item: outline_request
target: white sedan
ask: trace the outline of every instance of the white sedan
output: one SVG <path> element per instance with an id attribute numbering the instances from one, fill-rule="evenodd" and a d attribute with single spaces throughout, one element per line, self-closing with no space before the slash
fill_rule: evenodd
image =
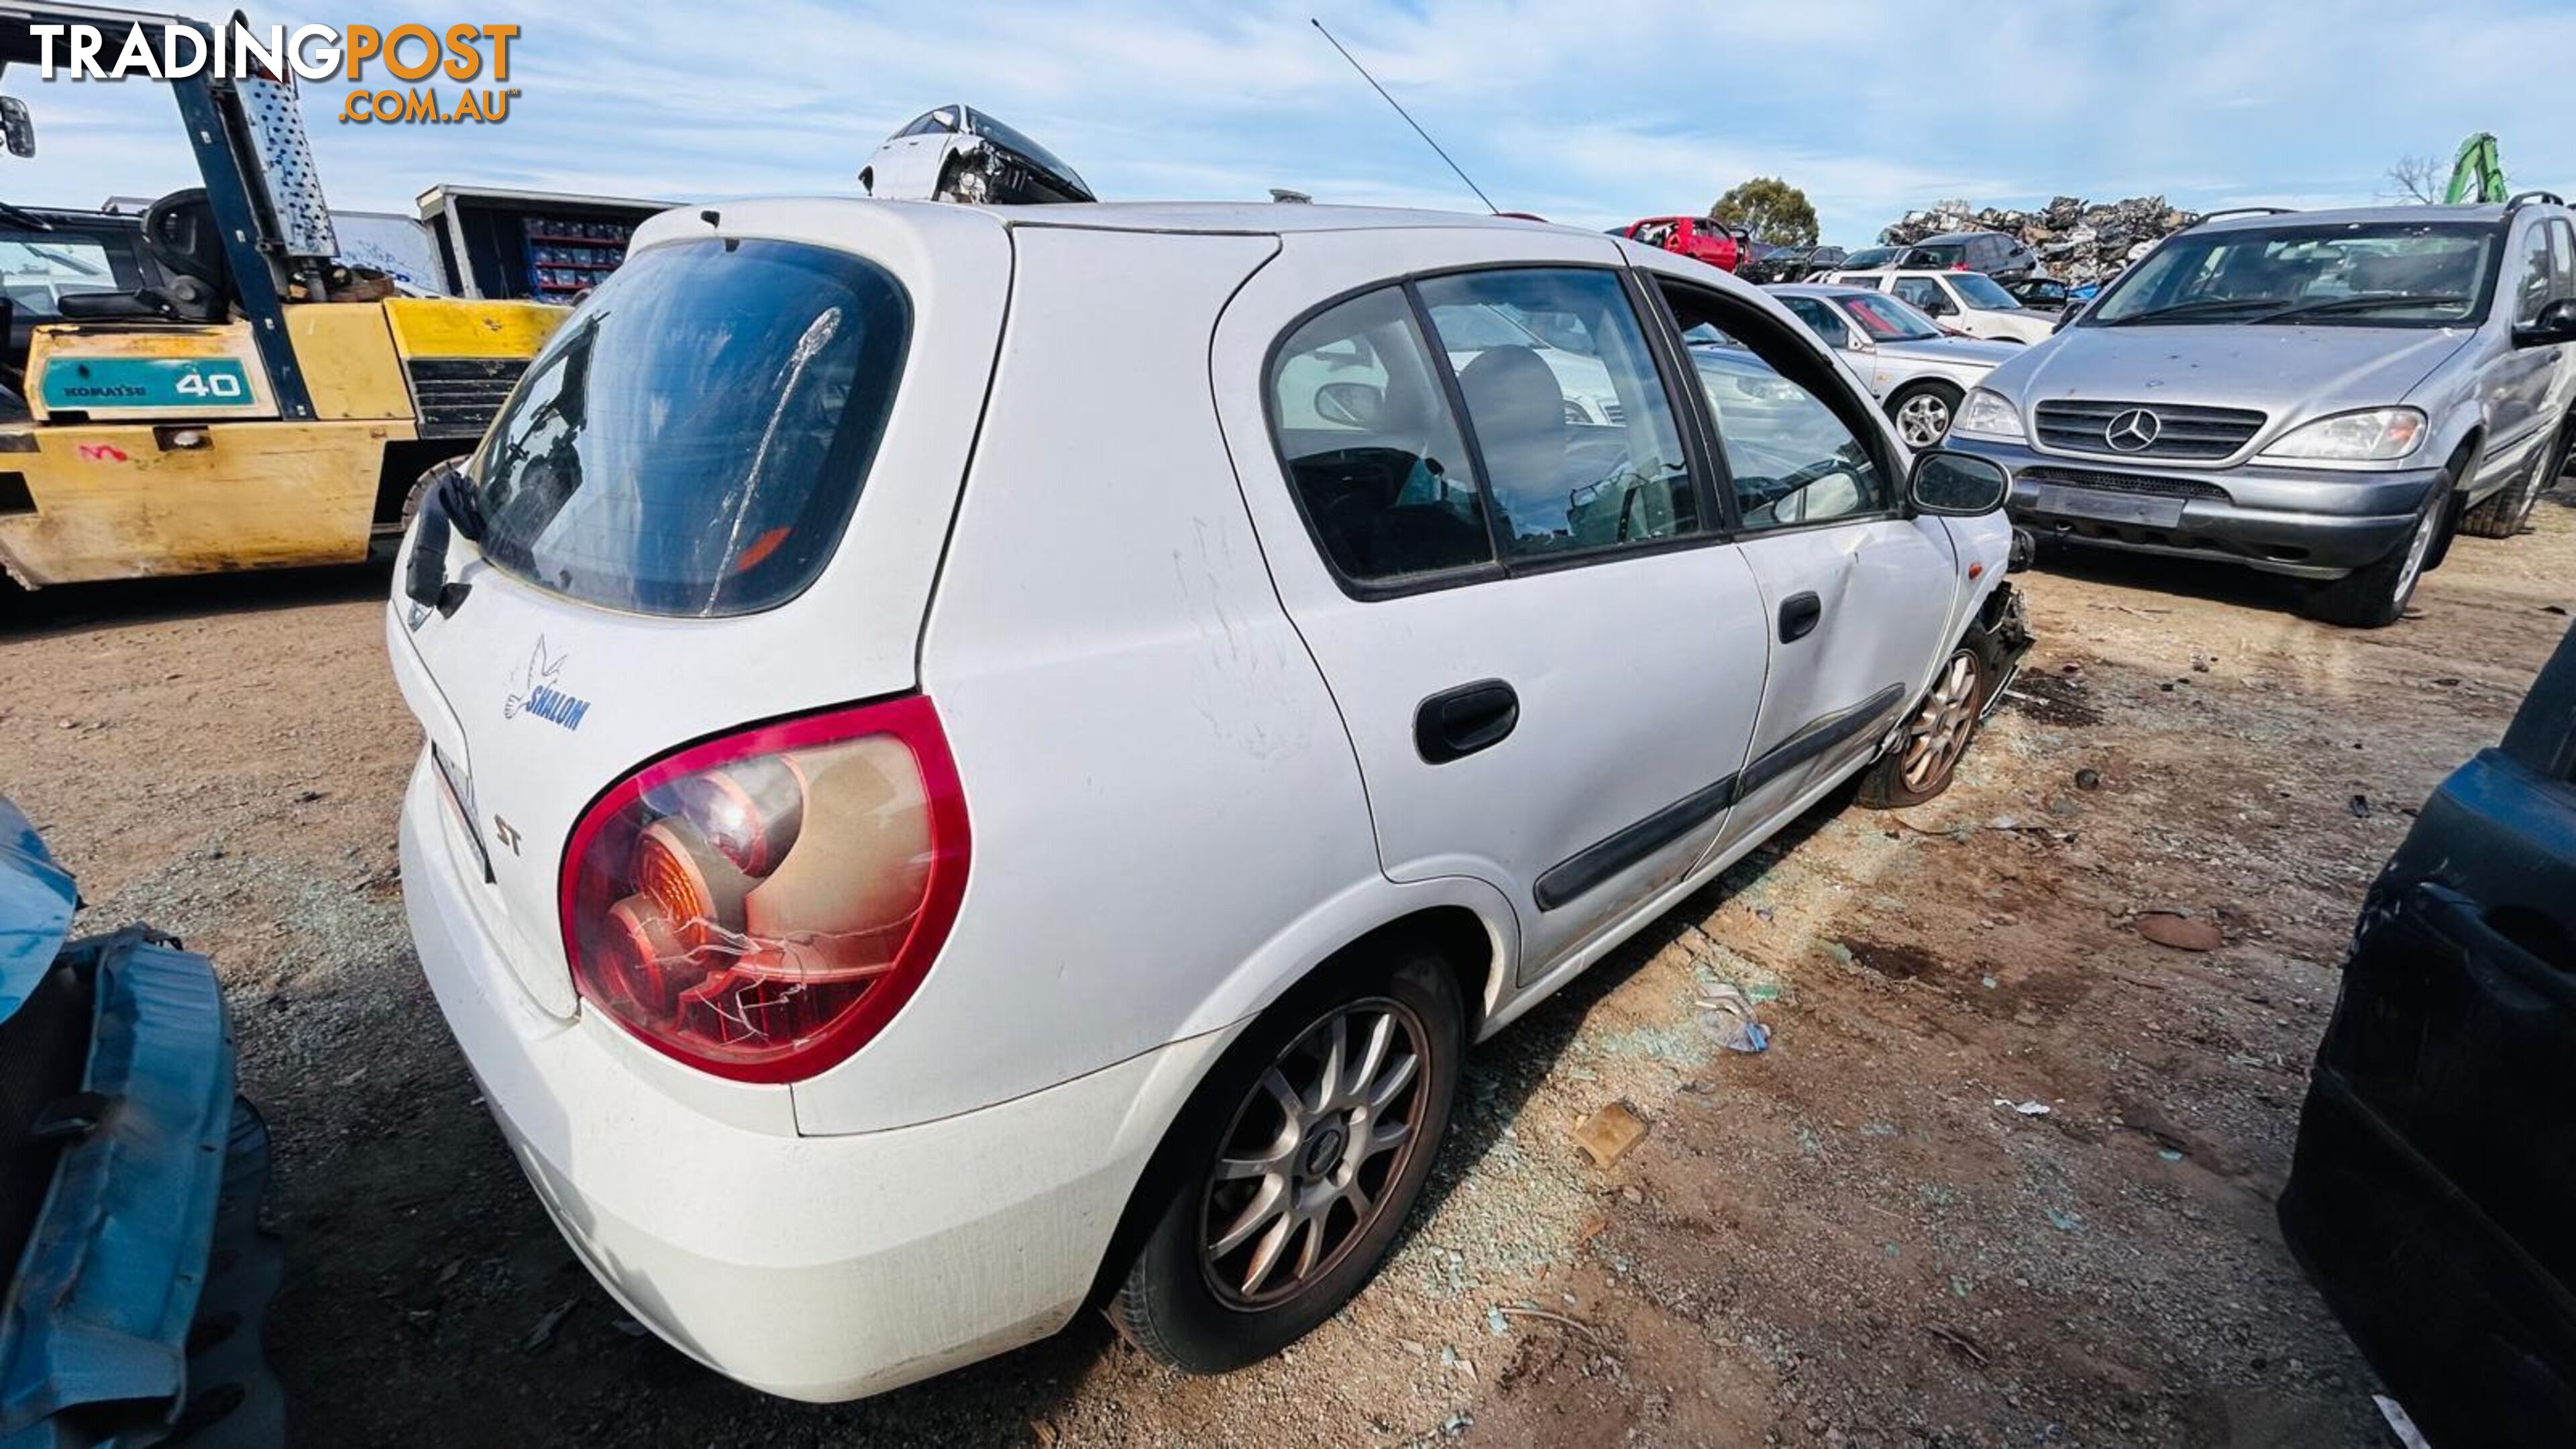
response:
<path id="1" fill-rule="evenodd" d="M 1918 310 L 1892 296 L 1856 287 L 1805 284 L 1771 287 L 1771 293 L 1827 345 L 1835 349 L 1870 388 L 1910 448 L 1929 448 L 1943 441 L 1966 393 L 1994 368 L 2020 354 L 2018 345 L 1949 334 Z"/>

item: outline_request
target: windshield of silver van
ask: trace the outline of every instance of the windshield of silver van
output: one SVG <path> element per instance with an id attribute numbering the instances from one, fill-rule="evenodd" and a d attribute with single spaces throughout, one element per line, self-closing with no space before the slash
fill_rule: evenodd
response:
<path id="1" fill-rule="evenodd" d="M 2080 322 L 2080 326 L 2244 324 L 2442 327 L 2469 324 L 2484 317 L 2492 290 L 2499 229 L 2492 223 L 2352 222 L 2218 230 L 2178 235 L 2126 273 Z"/>
<path id="2" fill-rule="evenodd" d="M 790 242 L 708 239 L 638 251 L 547 343 L 495 423 L 472 468 L 486 560 L 526 582 L 588 603 L 640 613 L 687 617 L 743 614 L 773 607 L 805 589 L 832 555 L 858 498 L 885 426 L 907 352 L 912 310 L 901 285 L 879 265 L 843 252 Z"/>

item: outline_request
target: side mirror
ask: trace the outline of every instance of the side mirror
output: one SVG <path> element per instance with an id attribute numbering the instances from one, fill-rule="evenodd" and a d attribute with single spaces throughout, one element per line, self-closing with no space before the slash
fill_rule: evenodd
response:
<path id="1" fill-rule="evenodd" d="M 1384 390 L 1370 384 L 1351 382 L 1326 383 L 1317 389 L 1313 403 L 1316 414 L 1326 421 L 1345 426 L 1364 428 L 1373 427 L 1382 419 L 1385 409 Z"/>
<path id="2" fill-rule="evenodd" d="M 1909 491 L 1914 507 L 1920 513 L 1949 517 L 1975 517 L 1990 513 L 2003 506 L 2010 492 L 2010 477 L 2002 466 L 1980 456 L 1946 449 L 1935 449 L 1919 454 L 1911 476 Z"/>
<path id="3" fill-rule="evenodd" d="M 36 153 L 35 128 L 31 113 L 23 100 L 15 97 L 0 97 L 0 141 L 5 141 L 7 153 L 20 158 L 33 158 Z"/>
<path id="4" fill-rule="evenodd" d="M 2533 321 L 2515 328 L 2512 335 L 2515 347 L 2530 347 L 2576 342 L 2576 298 L 2562 298 L 2544 305 Z"/>

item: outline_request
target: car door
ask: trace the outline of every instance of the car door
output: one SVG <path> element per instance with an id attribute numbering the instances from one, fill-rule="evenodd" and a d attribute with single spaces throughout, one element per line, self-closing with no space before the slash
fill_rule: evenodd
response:
<path id="1" fill-rule="evenodd" d="M 950 147 L 963 124 L 958 107 L 942 107 L 919 116 L 883 143 L 871 157 L 863 174 L 871 196 L 881 199 L 930 199 L 935 194 Z"/>
<path id="2" fill-rule="evenodd" d="M 2285 1235 L 2330 1304 L 2432 1443 L 2542 1447 L 2576 1443 L 2576 1179 L 2576 1135 L 2567 1131 L 2567 1105 L 2576 1099 L 2576 706 L 2576 634 L 2544 669 L 2499 746 L 2481 753 L 2439 785 L 2366 899 L 2309 1091 L 2280 1213 Z"/>
<path id="3" fill-rule="evenodd" d="M 1760 589 L 1771 664 L 1736 809 L 1713 849 L 1766 830 L 1871 757 L 1945 654 L 1962 577 L 1953 538 L 1937 518 L 1910 517 L 1901 504 L 1906 458 L 1867 399 L 1814 343 L 1752 302 L 1675 278 L 1657 279 L 1679 335 L 1730 365 L 1727 371 L 1703 367 L 1705 412 L 1717 436 L 1730 522 Z M 1734 374 L 1749 358 L 1758 370 L 1750 379 Z"/>
<path id="4" fill-rule="evenodd" d="M 1515 903 L 1524 980 L 1593 942 L 1690 867 L 1720 830 L 1757 716 L 1766 661 L 1759 586 L 1717 525 L 1706 464 L 1611 239 L 1473 229 L 1293 233 L 1220 320 L 1213 356 L 1218 397 L 1249 508 L 1284 604 L 1334 692 L 1366 785 L 1385 874 L 1400 881 L 1462 875 L 1488 880 Z M 1373 375 L 1342 369 L 1328 399 L 1284 397 L 1334 360 L 1366 354 Z M 1498 310 L 1550 345 L 1485 344 Z M 1618 405 L 1598 412 L 1572 404 L 1601 389 Z"/>

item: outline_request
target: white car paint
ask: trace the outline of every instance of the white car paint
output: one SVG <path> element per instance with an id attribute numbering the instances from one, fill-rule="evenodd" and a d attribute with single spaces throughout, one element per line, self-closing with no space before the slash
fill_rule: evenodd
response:
<path id="1" fill-rule="evenodd" d="M 1151 1152 L 1224 1044 L 1268 1004 L 1357 937 L 1436 908 L 1471 915 L 1488 944 L 1477 1031 L 1495 1032 L 1871 760 L 1886 736 L 1873 732 L 1778 780 L 1556 911 L 1537 907 L 1532 877 L 1662 805 L 1730 774 L 1817 712 L 1886 687 L 1916 696 L 2006 571 L 2005 521 L 1892 515 L 1612 556 L 1504 581 L 1364 601 L 1338 583 L 1308 532 L 1273 444 L 1262 376 L 1276 340 L 1332 297 L 1411 274 L 1501 264 L 1625 267 L 1719 292 L 1806 336 L 1774 300 L 1692 261 L 1586 232 L 1480 218 L 1307 206 L 966 208 L 909 202 L 755 201 L 654 219 L 634 237 L 635 254 L 710 237 L 793 242 L 872 258 L 910 294 L 911 353 L 849 526 L 805 590 L 764 611 L 717 619 L 654 617 L 574 602 L 455 544 L 445 574 L 471 591 L 450 616 L 395 594 L 385 624 L 398 685 L 462 788 L 447 790 L 425 755 L 402 811 L 405 901 L 422 966 L 503 1130 L 560 1229 L 637 1319 L 714 1369 L 775 1393 L 821 1401 L 875 1393 L 1054 1331 L 1084 1300 Z M 647 1047 L 572 989 L 556 871 L 590 803 L 650 759 L 751 722 L 916 691 L 933 703 L 960 776 L 974 838 L 962 905 L 933 966 L 890 1024 L 845 1061 L 784 1085 L 720 1079 Z M 1413 708 L 1428 692 L 1490 675 L 1522 690 L 1523 722 L 1505 745 L 1434 770 L 1413 753 Z M 1791 646 L 1771 643 L 1780 599 L 1802 590 L 1825 599 L 1825 626 Z M 539 680 L 583 701 L 577 730 L 511 708 Z M 1861 398 L 1862 383 L 1820 347 L 1815 358 Z"/>
<path id="2" fill-rule="evenodd" d="M 1935 321 L 1973 337 L 2028 344 L 2043 342 L 2052 335 L 2058 316 L 2015 305 L 2005 309 L 1981 304 L 1961 290 L 1958 278 L 1963 275 L 1983 275 L 1932 269 L 1885 269 L 1835 272 L 1829 280 L 1834 284 L 1857 286 L 1885 292 L 1898 292 L 1898 282 L 1909 282 L 1919 287 L 1928 282 L 1956 309 L 1955 313 L 1933 313 Z"/>

